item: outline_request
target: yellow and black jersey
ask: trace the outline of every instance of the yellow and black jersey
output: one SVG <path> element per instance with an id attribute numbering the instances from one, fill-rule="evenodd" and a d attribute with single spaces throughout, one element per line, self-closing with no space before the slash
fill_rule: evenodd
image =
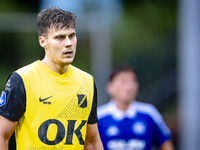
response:
<path id="1" fill-rule="evenodd" d="M 98 121 L 96 109 L 97 109 L 97 93 L 95 84 L 92 76 L 71 65 L 69 65 L 67 72 L 61 75 L 52 71 L 40 61 L 35 62 L 22 68 L 11 74 L 1 95 L 0 100 L 0 115 L 1 115 L 13 121 L 18 121 L 15 132 L 16 136 L 17 150 L 39 150 L 46 149 L 50 150 L 79 149 L 84 149 L 84 144 L 87 124 L 92 124 Z"/>

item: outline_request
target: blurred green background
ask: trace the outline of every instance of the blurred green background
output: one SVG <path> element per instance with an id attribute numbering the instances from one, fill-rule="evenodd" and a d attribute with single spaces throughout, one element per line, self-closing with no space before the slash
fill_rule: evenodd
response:
<path id="1" fill-rule="evenodd" d="M 127 63 L 133 66 L 136 70 L 138 72 L 141 92 L 138 97 L 138 100 L 151 103 L 155 105 L 161 113 L 172 132 L 172 136 L 175 147 L 177 143 L 176 116 L 176 78 L 175 80 L 176 72 L 176 32 L 177 2 L 173 0 L 122 0 L 122 14 L 119 22 L 112 26 L 111 35 L 111 47 L 112 65 L 113 67 L 123 63 Z M 33 29 L 28 32 L 0 30 L 0 88 L 3 90 L 6 80 L 9 74 L 17 69 L 34 61 L 43 58 L 44 54 L 44 50 L 39 46 L 37 33 L 34 27 L 36 28 L 36 21 L 32 20 Z M 39 1 L 35 0 L 0 0 L 0 29 L 5 24 L 9 24 L 9 20 L 5 19 L 5 14 L 12 13 L 27 13 L 33 16 L 36 15 L 39 10 Z M 78 37 L 78 44 L 76 57 L 74 63 L 72 64 L 87 72 L 91 73 L 90 64 L 89 36 L 86 32 L 84 35 L 77 33 Z M 14 149 L 13 145 L 13 141 L 11 141 L 10 149 Z"/>

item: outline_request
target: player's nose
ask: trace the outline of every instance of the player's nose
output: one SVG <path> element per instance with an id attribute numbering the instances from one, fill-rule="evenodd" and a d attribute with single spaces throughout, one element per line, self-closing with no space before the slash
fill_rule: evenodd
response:
<path id="1" fill-rule="evenodd" d="M 72 45 L 72 43 L 70 39 L 68 37 L 65 41 L 65 47 L 71 47 Z"/>

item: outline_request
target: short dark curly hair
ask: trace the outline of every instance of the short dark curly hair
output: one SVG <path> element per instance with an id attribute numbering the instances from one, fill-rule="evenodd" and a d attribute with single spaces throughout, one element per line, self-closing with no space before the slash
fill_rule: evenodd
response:
<path id="1" fill-rule="evenodd" d="M 64 27 L 69 28 L 76 28 L 76 15 L 68 11 L 63 10 L 58 7 L 49 7 L 46 9 L 44 9 L 39 12 L 36 18 L 37 23 L 38 27 L 38 35 L 41 36 L 47 36 L 48 31 L 50 28 L 54 28 L 56 30 L 60 29 Z"/>
<path id="2" fill-rule="evenodd" d="M 138 74 L 134 68 L 129 65 L 125 64 L 123 65 L 121 65 L 114 68 L 111 72 L 109 78 L 109 82 L 112 82 L 115 76 L 121 73 L 122 72 L 132 72 L 136 77 L 137 82 L 138 80 Z"/>

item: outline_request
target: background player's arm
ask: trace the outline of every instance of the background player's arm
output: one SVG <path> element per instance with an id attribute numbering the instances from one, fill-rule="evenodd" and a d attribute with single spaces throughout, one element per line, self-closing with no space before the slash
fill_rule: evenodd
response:
<path id="1" fill-rule="evenodd" d="M 103 150 L 102 142 L 101 141 L 98 130 L 97 125 L 97 123 L 93 124 L 88 124 L 87 126 L 86 137 L 85 141 L 84 150 Z"/>
<path id="2" fill-rule="evenodd" d="M 160 147 L 160 150 L 174 150 L 173 145 L 171 140 L 169 140 L 165 141 Z"/>
<path id="3" fill-rule="evenodd" d="M 18 122 L 14 122 L 0 115 L 0 150 L 8 150 L 8 143 L 11 136 L 14 130 L 17 123 Z"/>

